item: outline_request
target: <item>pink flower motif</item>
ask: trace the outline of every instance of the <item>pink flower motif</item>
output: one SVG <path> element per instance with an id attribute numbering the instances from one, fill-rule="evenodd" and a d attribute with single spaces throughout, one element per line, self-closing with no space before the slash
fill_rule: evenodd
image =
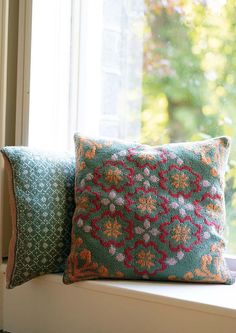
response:
<path id="1" fill-rule="evenodd" d="M 77 223 L 78 227 L 83 227 L 84 223 L 84 221 L 80 218 L 79 218 Z"/>
<path id="2" fill-rule="evenodd" d="M 146 233 L 145 233 L 143 237 L 144 241 L 147 242 L 150 240 L 150 235 Z"/>
<path id="3" fill-rule="evenodd" d="M 209 187 L 210 186 L 210 182 L 208 180 L 204 180 L 203 179 L 202 184 L 204 187 Z"/>
<path id="4" fill-rule="evenodd" d="M 135 176 L 135 179 L 138 181 L 142 181 L 144 177 L 140 174 L 139 174 Z"/>
<path id="5" fill-rule="evenodd" d="M 179 158 L 177 160 L 177 164 L 180 165 L 184 164 L 183 163 L 183 160 Z"/>
<path id="6" fill-rule="evenodd" d="M 112 255 L 114 255 L 116 253 L 116 249 L 112 244 L 109 249 L 109 253 Z"/>
<path id="7" fill-rule="evenodd" d="M 135 177 L 136 180 L 143 183 L 144 188 L 147 189 L 151 186 L 150 182 L 152 183 L 156 183 L 160 180 L 159 179 L 157 176 L 153 175 L 151 175 L 151 172 L 149 168 L 147 167 L 145 167 L 143 171 L 143 174 L 137 174 Z"/>
<path id="8" fill-rule="evenodd" d="M 194 211 L 194 205 L 190 203 L 186 203 L 185 199 L 181 196 L 180 196 L 177 201 L 172 202 L 170 203 L 170 207 L 179 211 L 179 214 L 183 217 L 185 217 L 187 214 L 186 210 L 187 211 Z"/>
<path id="9" fill-rule="evenodd" d="M 114 213 L 116 210 L 117 206 L 123 206 L 124 204 L 124 199 L 121 197 L 116 195 L 118 194 L 113 190 L 108 194 L 108 198 L 105 198 L 101 200 L 101 203 L 106 206 L 110 206 L 109 207 L 110 212 Z"/>
<path id="10" fill-rule="evenodd" d="M 142 235 L 143 233 L 143 238 L 145 242 L 148 242 L 152 236 L 156 237 L 160 232 L 159 231 L 156 227 L 152 227 L 152 225 L 148 219 L 146 219 L 143 224 L 143 228 L 139 227 L 135 227 L 135 233 L 139 235 Z"/>
<path id="11" fill-rule="evenodd" d="M 169 156 L 171 159 L 175 159 L 176 158 L 176 154 L 171 152 L 169 152 Z"/>
<path id="12" fill-rule="evenodd" d="M 117 261 L 121 262 L 124 261 L 125 257 L 122 253 L 120 253 L 116 255 L 116 257 Z"/>
<path id="13" fill-rule="evenodd" d="M 166 259 L 166 262 L 167 264 L 172 266 L 176 264 L 177 262 L 175 258 L 170 258 Z"/>
<path id="14" fill-rule="evenodd" d="M 177 253 L 177 258 L 180 260 L 182 260 L 184 256 L 184 252 L 180 251 Z"/>
<path id="15" fill-rule="evenodd" d="M 144 175 L 147 177 L 149 177 L 150 173 L 150 171 L 147 167 L 145 168 L 144 169 Z"/>

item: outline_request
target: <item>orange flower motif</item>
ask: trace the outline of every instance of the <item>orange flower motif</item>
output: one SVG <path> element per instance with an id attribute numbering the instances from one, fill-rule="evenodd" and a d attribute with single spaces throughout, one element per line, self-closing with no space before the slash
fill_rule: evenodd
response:
<path id="1" fill-rule="evenodd" d="M 173 230 L 174 235 L 171 237 L 177 242 L 181 242 L 185 243 L 187 240 L 191 239 L 191 236 L 189 235 L 191 231 L 189 230 L 191 229 L 186 226 L 183 226 L 177 225 Z"/>
<path id="2" fill-rule="evenodd" d="M 213 177 L 217 177 L 218 175 L 218 173 L 216 169 L 214 168 L 211 169 L 211 174 Z"/>
<path id="3" fill-rule="evenodd" d="M 107 268 L 106 267 L 102 265 L 103 266 L 101 266 L 98 268 L 98 272 L 101 277 L 108 277 L 109 273 Z"/>
<path id="4" fill-rule="evenodd" d="M 89 263 L 91 262 L 91 252 L 89 251 L 90 250 L 84 249 L 80 252 L 80 258 L 84 260 Z"/>
<path id="5" fill-rule="evenodd" d="M 140 152 L 138 156 L 139 156 L 140 159 L 146 161 L 146 160 L 150 161 L 153 160 L 154 156 L 153 158 L 153 155 L 143 152 Z"/>
<path id="6" fill-rule="evenodd" d="M 115 218 L 114 221 L 110 221 L 110 219 L 105 225 L 105 229 L 103 233 L 107 236 L 109 237 L 113 237 L 116 238 L 122 234 L 122 233 L 120 232 L 121 226 L 117 221 Z"/>
<path id="7" fill-rule="evenodd" d="M 78 211 L 85 210 L 88 208 L 89 200 L 87 196 L 83 196 L 79 198 L 77 202 L 77 207 Z"/>
<path id="8" fill-rule="evenodd" d="M 156 209 L 156 202 L 153 198 L 152 199 L 150 195 L 148 198 L 144 197 L 142 197 L 138 199 L 139 205 L 137 206 L 139 210 L 141 210 L 143 212 L 148 211 L 148 213 L 152 213 L 151 212 Z"/>
<path id="9" fill-rule="evenodd" d="M 115 169 L 109 169 L 106 173 L 105 179 L 110 183 L 115 183 L 117 186 L 118 184 L 122 179 L 121 174 L 122 176 L 122 172 L 117 168 L 113 168 Z"/>
<path id="10" fill-rule="evenodd" d="M 89 150 L 86 152 L 85 153 L 85 157 L 89 159 L 93 159 L 96 153 L 96 146 L 93 146 L 91 150 Z"/>
<path id="11" fill-rule="evenodd" d="M 137 255 L 138 260 L 136 260 L 136 263 L 141 266 L 141 267 L 150 269 L 150 268 L 154 266 L 153 260 L 155 257 L 156 256 L 149 251 L 145 252 L 144 250 L 141 250 Z"/>
<path id="12" fill-rule="evenodd" d="M 210 203 L 212 204 L 208 204 L 206 208 L 207 212 L 210 216 L 214 217 L 220 214 L 221 212 L 221 207 L 217 205 Z"/>
<path id="13" fill-rule="evenodd" d="M 171 177 L 173 180 L 171 184 L 177 189 L 179 188 L 183 189 L 189 186 L 188 180 L 189 178 L 183 173 L 177 174 L 176 172 L 176 174 L 171 176 Z"/>
<path id="14" fill-rule="evenodd" d="M 119 271 L 118 271 L 116 272 L 115 273 L 115 277 L 118 278 L 123 278 L 124 277 L 124 273 L 123 273 Z"/>

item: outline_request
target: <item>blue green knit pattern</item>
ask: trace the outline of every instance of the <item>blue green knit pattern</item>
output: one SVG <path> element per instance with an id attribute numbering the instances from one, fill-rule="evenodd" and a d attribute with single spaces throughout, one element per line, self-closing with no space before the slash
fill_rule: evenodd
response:
<path id="1" fill-rule="evenodd" d="M 37 151 L 24 147 L 5 147 L 1 151 L 10 163 L 13 178 L 10 185 L 10 191 L 13 191 L 16 208 L 16 221 L 14 221 L 16 226 L 16 240 L 14 241 L 13 252 L 9 251 L 9 255 L 14 257 L 14 265 L 8 275 L 7 287 L 12 288 L 21 284 L 39 275 L 63 271 L 66 258 L 69 252 L 70 244 L 71 221 L 74 209 L 74 171 L 75 164 L 74 157 L 67 153 L 57 154 Z"/>

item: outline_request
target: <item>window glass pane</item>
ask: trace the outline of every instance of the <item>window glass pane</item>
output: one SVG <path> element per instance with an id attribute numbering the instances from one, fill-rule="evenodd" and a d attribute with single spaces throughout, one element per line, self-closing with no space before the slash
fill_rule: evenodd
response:
<path id="1" fill-rule="evenodd" d="M 69 146 L 67 140 L 68 134 L 68 125 L 69 117 L 68 113 L 69 101 L 69 97 L 70 51 L 71 25 L 71 1 L 57 0 L 33 0 L 32 23 L 31 62 L 30 93 L 29 132 L 29 145 L 34 147 L 61 150 L 65 149 Z"/>
<path id="2" fill-rule="evenodd" d="M 143 79 L 143 93 L 141 141 L 145 143 L 154 144 L 192 140 L 196 140 L 223 135 L 228 135 L 234 139 L 230 158 L 229 171 L 227 175 L 226 201 L 228 225 L 227 231 L 228 247 L 229 252 L 236 253 L 236 138 L 236 114 L 235 110 L 236 100 L 236 64 L 235 57 L 236 51 L 235 36 L 236 4 L 234 0 L 204 1 L 198 0 L 194 1 L 174 0 L 159 1 L 153 0 L 145 0 L 146 9 L 145 13 Z"/>

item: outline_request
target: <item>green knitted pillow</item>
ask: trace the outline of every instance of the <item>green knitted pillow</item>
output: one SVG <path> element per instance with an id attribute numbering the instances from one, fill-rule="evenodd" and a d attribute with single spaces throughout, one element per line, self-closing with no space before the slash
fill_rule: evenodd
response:
<path id="1" fill-rule="evenodd" d="M 76 206 L 72 226 L 72 243 L 63 280 L 67 284 L 85 279 L 104 278 L 166 280 L 221 283 L 231 284 L 234 280 L 226 266 L 223 254 L 225 245 L 222 236 L 225 219 L 224 190 L 224 175 L 228 156 L 229 142 L 227 138 L 223 137 L 200 142 L 173 144 L 155 147 L 133 143 L 130 144 L 116 141 L 97 140 L 75 135 L 76 153 L 76 175 L 75 186 Z"/>
<path id="2" fill-rule="evenodd" d="M 75 163 L 74 158 L 68 154 L 55 154 L 37 151 L 22 147 L 6 147 L 1 150 L 3 154 L 8 172 L 9 188 L 12 218 L 12 236 L 10 244 L 6 278 L 7 278 L 7 288 L 12 288 L 21 284 L 39 275 L 56 272 L 60 272 L 64 270 L 65 260 L 68 255 L 70 248 L 70 241 L 71 221 L 74 210 L 74 181 Z"/>

